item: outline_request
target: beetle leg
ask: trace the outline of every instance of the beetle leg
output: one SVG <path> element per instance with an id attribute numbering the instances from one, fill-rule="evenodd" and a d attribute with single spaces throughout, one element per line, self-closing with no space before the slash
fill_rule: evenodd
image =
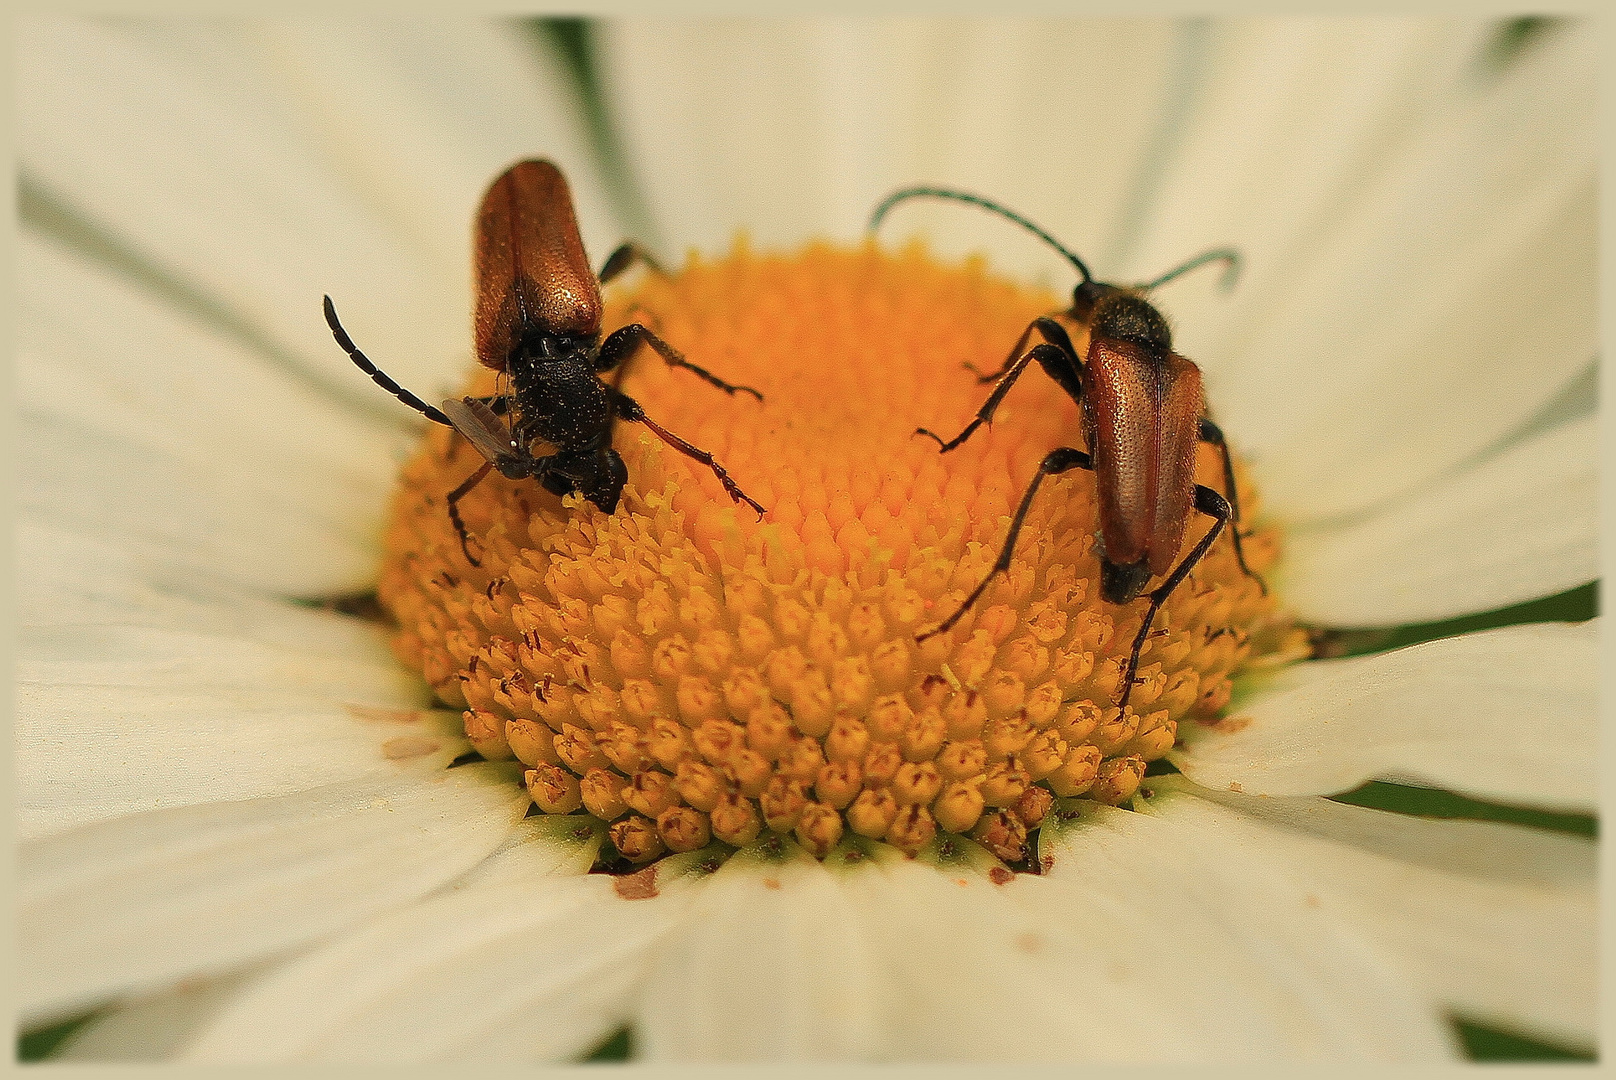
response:
<path id="1" fill-rule="evenodd" d="M 1195 488 L 1195 509 L 1215 519 L 1212 526 L 1191 551 L 1173 571 L 1160 587 L 1149 594 L 1150 603 L 1133 644 L 1117 708 L 1124 708 L 1131 693 L 1138 668 L 1141 651 L 1155 617 L 1163 603 L 1205 555 L 1232 517 L 1231 505 L 1223 496 L 1213 489 L 1197 484 Z"/>
<path id="2" fill-rule="evenodd" d="M 644 263 L 652 272 L 659 274 L 665 273 L 660 265 L 643 247 L 631 240 L 620 245 L 607 259 L 598 275 L 599 283 L 604 285 L 631 267 L 636 261 Z"/>
<path id="3" fill-rule="evenodd" d="M 1228 502 L 1231 509 L 1231 518 L 1235 526 L 1230 530 L 1238 563 L 1243 572 L 1257 581 L 1263 594 L 1268 594 L 1265 580 L 1249 568 L 1244 558 L 1241 541 L 1242 535 L 1238 526 L 1240 519 L 1237 490 L 1232 465 L 1232 458 L 1224 436 L 1220 428 L 1208 418 L 1199 419 L 1199 439 L 1217 447 L 1221 453 Z"/>
<path id="4" fill-rule="evenodd" d="M 596 371 L 607 371 L 628 360 L 642 343 L 650 345 L 670 366 L 690 370 L 704 380 L 732 395 L 738 391 L 749 393 L 761 402 L 764 396 L 755 388 L 727 383 L 703 368 L 688 361 L 681 353 L 642 324 L 631 323 L 613 332 L 600 347 L 595 364 Z"/>
<path id="5" fill-rule="evenodd" d="M 649 418 L 638 403 L 620 391 L 612 390 L 619 416 L 628 421 L 643 423 L 665 442 L 686 456 L 702 463 L 712 470 L 734 502 L 747 502 L 761 517 L 767 512 L 763 506 L 744 493 L 712 455 L 666 430 Z"/>
<path id="6" fill-rule="evenodd" d="M 1036 323 L 1029 323 L 1017 340 L 1000 369 L 991 373 L 982 373 L 969 360 L 962 365 L 976 377 L 979 384 L 987 384 L 1005 376 L 1015 364 L 1033 333 Z"/>
<path id="7" fill-rule="evenodd" d="M 1024 330 L 999 371 L 989 374 L 981 374 L 967 361 L 963 366 L 978 376 L 978 384 L 986 384 L 1004 376 L 1014 364 L 1034 331 L 1039 331 L 1047 342 L 1065 348 L 1075 357 L 1076 351 L 1064 326 L 1050 317 L 1044 316 L 1036 319 Z M 1050 370 L 1050 376 L 1063 386 L 1067 388 L 1067 380 Z M 1068 392 L 1076 396 L 1076 392 L 1068 388 Z"/>
<path id="8" fill-rule="evenodd" d="M 1071 448 L 1062 447 L 1052 451 L 1044 458 L 1029 484 L 1013 518 L 1003 546 L 993 566 L 985 577 L 954 613 L 936 628 L 916 636 L 917 642 L 950 630 L 982 595 L 995 576 L 1009 569 L 1014 546 L 1036 492 L 1046 476 L 1056 475 L 1077 468 L 1093 470 L 1092 459 L 1088 453 Z"/>
<path id="9" fill-rule="evenodd" d="M 429 420 L 448 426 L 453 426 L 447 417 L 438 409 L 426 403 L 402 387 L 378 368 L 354 343 L 340 323 L 330 297 L 326 296 L 324 300 L 324 311 L 326 319 L 335 339 L 355 364 L 378 384 L 405 404 L 419 412 Z"/>
<path id="10" fill-rule="evenodd" d="M 449 516 L 455 528 L 466 559 L 474 567 L 480 567 L 480 561 L 470 554 L 468 542 L 468 533 L 458 510 L 457 503 L 487 476 L 493 467 L 493 462 L 485 460 L 475 473 L 448 495 L 447 500 Z"/>
<path id="11" fill-rule="evenodd" d="M 917 428 L 914 434 L 926 435 L 939 443 L 941 453 L 949 452 L 964 442 L 982 423 L 991 423 L 997 408 L 1031 361 L 1035 360 L 1067 389 L 1066 371 L 1076 369 L 1072 366 L 1071 358 L 1060 345 L 1045 342 L 1034 346 L 1023 353 L 1009 368 L 975 417 L 958 436 L 946 442 L 929 429 Z M 1080 383 L 1074 381 L 1068 391 L 1076 400 L 1081 392 Z"/>

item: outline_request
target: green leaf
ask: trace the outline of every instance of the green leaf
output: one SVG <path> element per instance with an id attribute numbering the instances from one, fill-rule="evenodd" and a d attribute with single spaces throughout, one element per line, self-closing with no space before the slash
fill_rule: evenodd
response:
<path id="1" fill-rule="evenodd" d="M 51 1056 L 66 1039 L 98 1015 L 94 1011 L 53 1025 L 21 1033 L 18 1038 L 17 1049 L 17 1060 L 21 1062 L 31 1062 L 43 1060 Z"/>
<path id="2" fill-rule="evenodd" d="M 1393 650 L 1428 641 L 1505 626 L 1539 622 L 1581 622 L 1598 616 L 1598 582 L 1594 581 L 1556 595 L 1489 611 L 1441 621 L 1408 625 L 1391 629 L 1335 630 L 1323 632 L 1319 644 L 1319 657 L 1330 657 L 1363 655 Z"/>
<path id="3" fill-rule="evenodd" d="M 1471 1060 L 1497 1062 L 1550 1061 L 1596 1061 L 1597 1057 L 1538 1042 L 1521 1036 L 1509 1034 L 1454 1018 L 1454 1023 L 1467 1055 Z"/>
<path id="4" fill-rule="evenodd" d="M 1547 16 L 1522 16 L 1499 21 L 1484 49 L 1481 65 L 1491 74 L 1500 73 L 1509 67 L 1530 47 L 1547 35 L 1549 31 L 1568 20 Z"/>
<path id="5" fill-rule="evenodd" d="M 588 1055 L 582 1059 L 584 1063 L 617 1062 L 630 1060 L 633 1056 L 633 1046 L 632 1029 L 625 1027 L 615 1033 Z"/>
<path id="6" fill-rule="evenodd" d="M 528 18 L 522 22 L 535 43 L 559 59 L 569 77 L 594 154 L 610 197 L 623 224 L 639 242 L 651 250 L 657 247 L 656 233 L 646 201 L 629 164 L 625 144 L 601 78 L 598 56 L 598 20 L 575 17 Z"/>
<path id="7" fill-rule="evenodd" d="M 1353 791 L 1331 797 L 1333 801 L 1417 816 L 1495 821 L 1590 837 L 1598 836 L 1598 818 L 1587 815 L 1556 813 L 1490 803 L 1472 799 L 1448 791 L 1384 782 L 1372 781 Z"/>

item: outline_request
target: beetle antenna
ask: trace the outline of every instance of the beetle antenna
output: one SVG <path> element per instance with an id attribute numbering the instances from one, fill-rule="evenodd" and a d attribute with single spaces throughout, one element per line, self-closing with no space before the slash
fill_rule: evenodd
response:
<path id="1" fill-rule="evenodd" d="M 1220 287 L 1226 291 L 1232 289 L 1240 273 L 1242 259 L 1238 250 L 1230 248 L 1222 248 L 1209 251 L 1193 258 L 1154 280 L 1139 286 L 1141 290 L 1150 291 L 1183 274 L 1210 262 L 1221 261 L 1226 264 L 1220 279 Z"/>
<path id="2" fill-rule="evenodd" d="M 980 196 L 955 190 L 929 187 L 915 187 L 898 190 L 876 207 L 869 220 L 868 231 L 876 231 L 887 212 L 898 203 L 914 197 L 935 197 L 955 200 L 978 206 L 1000 215 L 1028 230 L 1057 250 L 1077 269 L 1085 284 L 1093 281 L 1092 275 L 1083 261 L 1047 232 L 1027 219 L 997 203 Z"/>

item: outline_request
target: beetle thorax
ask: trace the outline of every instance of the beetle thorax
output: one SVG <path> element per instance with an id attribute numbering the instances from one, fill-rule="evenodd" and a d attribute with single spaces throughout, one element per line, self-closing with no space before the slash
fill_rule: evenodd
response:
<path id="1" fill-rule="evenodd" d="M 1127 342 L 1141 346 L 1153 355 L 1163 356 L 1172 350 L 1171 332 L 1166 320 L 1154 306 L 1141 296 L 1118 290 L 1101 299 L 1094 307 L 1091 334 L 1096 338 Z"/>
<path id="2" fill-rule="evenodd" d="M 538 407 L 541 399 L 558 392 L 568 393 L 573 384 L 598 380 L 593 371 L 596 337 L 547 334 L 530 334 L 513 350 L 506 366 L 519 406 L 529 413 Z"/>
<path id="3" fill-rule="evenodd" d="M 526 434 L 566 449 L 580 447 L 595 440 L 609 426 L 611 413 L 605 386 L 594 371 L 593 354 L 586 339 L 549 336 L 541 340 L 551 348 L 521 351 L 509 366 L 517 406 Z"/>

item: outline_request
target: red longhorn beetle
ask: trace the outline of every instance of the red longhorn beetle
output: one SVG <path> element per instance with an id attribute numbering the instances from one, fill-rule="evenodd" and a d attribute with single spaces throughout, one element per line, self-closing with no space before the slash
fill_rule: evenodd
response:
<path id="1" fill-rule="evenodd" d="M 478 567 L 456 504 L 494 468 L 509 479 L 533 478 L 554 495 L 580 493 L 607 514 L 614 513 L 627 477 L 626 465 L 611 443 L 615 418 L 643 423 L 671 447 L 711 468 L 734 502 L 745 502 L 762 516 L 764 508 L 745 494 L 712 456 L 654 423 L 638 403 L 598 377 L 629 360 L 643 343 L 650 345 L 670 366 L 684 368 L 731 395 L 741 390 L 763 399 L 756 389 L 728 384 L 690 361 L 649 329 L 634 322 L 601 339 L 603 308 L 600 287 L 639 260 L 659 269 L 639 246 L 626 242 L 609 257 L 597 278 L 590 268 L 563 174 L 547 160 L 519 161 L 495 179 L 482 199 L 476 222 L 474 260 L 474 336 L 479 361 L 509 379 L 510 390 L 488 397 L 444 400 L 441 410 L 425 403 L 377 368 L 355 345 L 341 325 L 329 295 L 324 300 L 325 317 L 339 346 L 379 385 L 430 420 L 456 429 L 486 458 L 482 466 L 447 497 L 448 510 L 468 562 Z M 531 451 L 535 439 L 552 445 L 554 452 L 537 456 Z M 509 428 L 499 417 L 510 414 Z"/>
<path id="2" fill-rule="evenodd" d="M 1127 288 L 1095 281 L 1083 261 L 1032 222 L 982 197 L 946 189 L 919 187 L 897 191 L 880 204 L 870 218 L 872 232 L 895 204 L 921 195 L 951 199 L 983 207 L 1027 228 L 1065 256 L 1081 275 L 1066 316 L 1090 333 L 1087 356 L 1080 358 L 1065 327 L 1051 317 L 1037 317 L 1021 335 L 1001 369 L 978 380 L 999 382 L 975 417 L 958 436 L 946 442 L 928 429 L 916 429 L 951 452 L 992 416 L 1028 363 L 1035 361 L 1080 406 L 1087 452 L 1063 446 L 1046 455 L 1025 491 L 995 565 L 956 611 L 918 641 L 950 629 L 978 600 L 996 575 L 1009 569 L 1014 544 L 1043 478 L 1079 468 L 1095 472 L 1099 511 L 1099 548 L 1102 596 L 1117 606 L 1148 594 L 1149 605 L 1132 646 L 1117 707 L 1125 707 L 1134 685 L 1142 649 L 1159 608 L 1212 546 L 1225 525 L 1240 518 L 1230 453 L 1221 430 L 1206 416 L 1200 372 L 1193 362 L 1173 352 L 1169 325 L 1143 294 L 1180 274 L 1211 261 L 1224 261 L 1232 273 L 1239 257 L 1230 250 L 1209 251 L 1147 284 Z M 1209 442 L 1222 452 L 1227 497 L 1194 481 L 1197 442 Z M 1214 519 L 1212 526 L 1175 569 L 1191 506 Z M 1230 530 L 1239 566 L 1266 591 L 1266 584 L 1246 565 L 1237 528 Z M 1168 575 L 1156 590 L 1143 594 L 1149 579 Z M 1044 340 L 1026 348 L 1034 331 Z"/>

